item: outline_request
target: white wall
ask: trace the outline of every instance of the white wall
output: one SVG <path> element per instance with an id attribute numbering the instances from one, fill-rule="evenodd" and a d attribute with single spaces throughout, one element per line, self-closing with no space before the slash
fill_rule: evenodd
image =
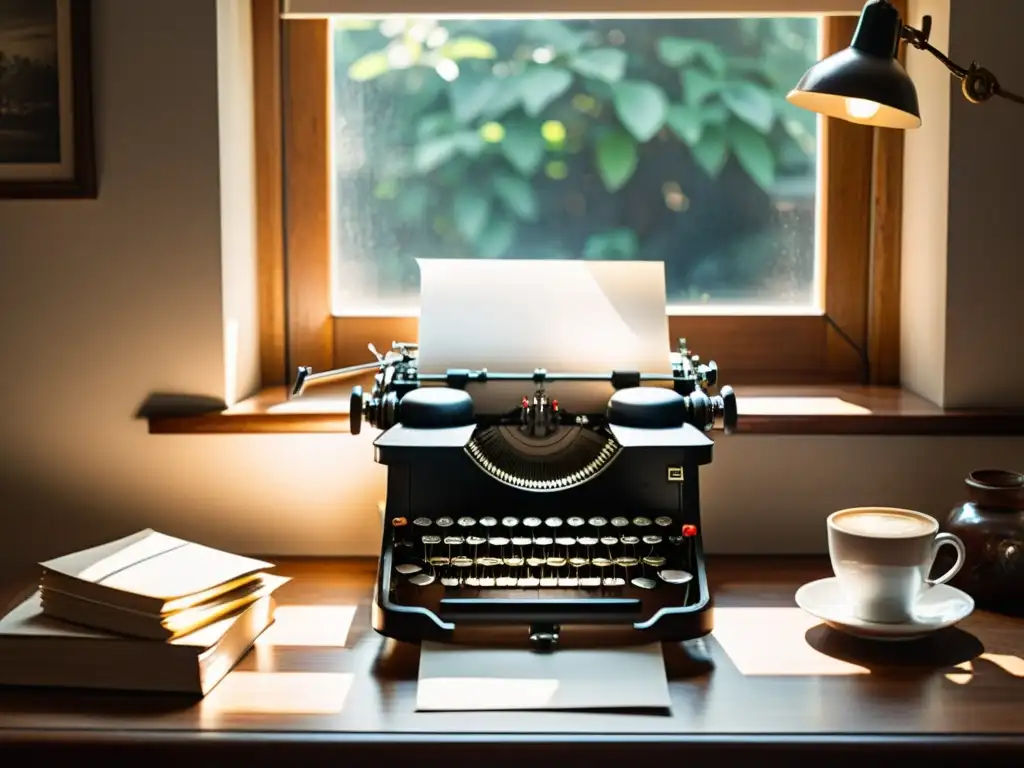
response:
<path id="1" fill-rule="evenodd" d="M 285 554 L 372 553 L 377 547 L 378 526 L 375 503 L 383 494 L 384 470 L 372 462 L 371 436 L 150 436 L 133 414 L 149 394 L 163 391 L 224 397 L 222 265 L 222 208 L 217 97 L 216 12 L 214 0 L 95 0 L 95 87 L 101 194 L 97 202 L 0 201 L 0 357 L 6 366 L 0 382 L 0 573 L 50 555 L 147 526 L 242 551 Z M 824 515 L 845 505 L 881 503 L 914 506 L 939 515 L 959 497 L 961 477 L 970 469 L 985 466 L 1024 467 L 1024 440 L 738 436 L 720 440 L 715 462 L 703 475 L 706 542 L 712 551 L 816 551 L 824 546 Z M 1020 239 L 1008 228 L 1004 242 L 991 245 L 991 258 L 1018 259 Z M 1008 197 L 996 200 L 996 213 L 1013 220 L 1018 206 Z"/>

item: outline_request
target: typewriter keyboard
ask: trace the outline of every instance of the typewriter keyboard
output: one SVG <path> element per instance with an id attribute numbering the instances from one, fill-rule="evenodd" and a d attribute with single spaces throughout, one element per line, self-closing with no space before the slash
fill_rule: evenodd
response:
<path id="1" fill-rule="evenodd" d="M 479 517 L 393 518 L 395 571 L 412 585 L 425 587 L 438 581 L 446 587 L 545 589 L 597 589 L 630 586 L 650 591 L 660 584 L 685 584 L 692 579 L 696 526 L 681 526 L 668 516 L 646 517 L 641 515 L 609 517 Z"/>

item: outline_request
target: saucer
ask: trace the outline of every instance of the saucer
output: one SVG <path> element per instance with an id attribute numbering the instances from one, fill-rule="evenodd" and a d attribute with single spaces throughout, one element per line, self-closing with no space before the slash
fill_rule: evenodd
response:
<path id="1" fill-rule="evenodd" d="M 945 584 L 932 586 L 923 592 L 915 608 L 915 616 L 912 621 L 903 623 L 878 623 L 865 621 L 852 616 L 842 597 L 837 578 L 832 577 L 805 584 L 796 592 L 795 599 L 798 606 L 836 630 L 865 639 L 893 641 L 916 639 L 956 624 L 971 614 L 974 608 L 974 601 L 970 596 L 960 590 Z"/>

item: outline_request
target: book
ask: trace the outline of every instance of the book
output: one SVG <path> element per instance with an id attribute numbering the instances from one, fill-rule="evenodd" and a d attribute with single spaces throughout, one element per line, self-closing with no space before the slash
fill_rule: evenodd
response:
<path id="1" fill-rule="evenodd" d="M 264 630 L 272 623 L 275 606 L 273 592 L 289 579 L 270 575 L 263 586 L 256 600 L 234 613 L 191 633 L 166 642 L 128 637 L 68 623 L 43 613 L 41 595 L 38 590 L 0 620 L 0 685 L 59 687 L 176 693 L 204 696 L 220 682 L 245 654 Z"/>
<path id="2" fill-rule="evenodd" d="M 261 578 L 261 572 L 274 567 L 271 563 L 222 551 L 146 529 L 121 539 L 42 562 L 41 589 L 143 614 L 165 616 L 200 605 L 244 587 Z"/>

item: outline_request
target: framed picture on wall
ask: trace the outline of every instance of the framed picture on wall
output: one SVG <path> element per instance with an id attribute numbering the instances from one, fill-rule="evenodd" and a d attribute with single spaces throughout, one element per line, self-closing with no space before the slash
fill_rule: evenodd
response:
<path id="1" fill-rule="evenodd" d="M 0 0 L 0 198 L 87 198 L 96 196 L 96 179 L 92 125 L 91 88 L 90 0 Z"/>

